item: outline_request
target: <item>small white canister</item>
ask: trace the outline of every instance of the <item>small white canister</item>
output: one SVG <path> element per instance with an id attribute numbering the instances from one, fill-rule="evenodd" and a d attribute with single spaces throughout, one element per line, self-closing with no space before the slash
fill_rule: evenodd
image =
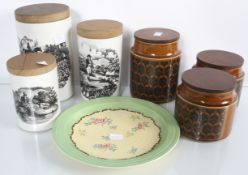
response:
<path id="1" fill-rule="evenodd" d="M 123 28 L 122 23 L 112 20 L 90 20 L 79 23 L 77 26 L 78 42 L 79 51 L 80 77 L 81 94 L 84 99 L 93 99 L 98 97 L 111 96 L 118 96 L 120 90 L 121 68 L 122 48 L 122 44 Z"/>
<path id="2" fill-rule="evenodd" d="M 21 7 L 15 10 L 15 14 L 17 31 L 17 35 L 19 43 L 20 51 L 22 53 L 38 52 L 51 53 L 56 57 L 58 69 L 58 75 L 60 96 L 62 101 L 68 99 L 73 95 L 72 80 L 70 53 L 70 46 L 69 42 L 71 37 L 71 25 L 70 10 L 68 6 L 63 4 L 49 3 L 43 3 L 41 4 L 35 4 Z"/>
<path id="3" fill-rule="evenodd" d="M 10 74 L 10 76 L 15 105 L 16 110 L 18 117 L 18 121 L 19 127 L 24 130 L 31 131 L 43 131 L 51 128 L 54 120 L 60 113 L 60 108 L 59 93 L 57 71 L 56 59 L 53 55 L 46 53 L 29 53 L 15 56 L 7 61 L 7 68 Z"/>

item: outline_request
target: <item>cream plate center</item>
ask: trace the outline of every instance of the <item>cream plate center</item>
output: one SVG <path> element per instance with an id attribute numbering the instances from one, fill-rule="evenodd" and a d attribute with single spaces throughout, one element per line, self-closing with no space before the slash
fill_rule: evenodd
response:
<path id="1" fill-rule="evenodd" d="M 130 111 L 125 109 L 106 109 L 101 111 L 95 112 L 89 115 L 83 116 L 77 123 L 73 125 L 72 130 L 71 139 L 74 145 L 81 151 L 91 156 L 97 157 L 99 158 L 116 160 L 133 158 L 147 153 L 153 149 L 157 144 L 160 140 L 160 129 L 155 123 L 152 118 L 148 116 L 144 116 L 142 113 Z"/>

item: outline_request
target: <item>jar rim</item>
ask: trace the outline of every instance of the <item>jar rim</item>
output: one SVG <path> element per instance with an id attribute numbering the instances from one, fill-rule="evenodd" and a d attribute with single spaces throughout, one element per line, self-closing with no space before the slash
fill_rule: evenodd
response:
<path id="1" fill-rule="evenodd" d="M 7 68 L 9 73 L 13 75 L 20 76 L 34 76 L 44 74 L 52 70 L 57 66 L 56 62 L 56 58 L 51 54 L 47 53 L 29 53 L 27 54 L 22 54 L 15 56 L 11 58 L 7 61 Z"/>
<path id="2" fill-rule="evenodd" d="M 44 23 L 53 22 L 66 19 L 67 18 L 70 16 L 70 7 L 64 4 L 54 3 L 40 3 L 38 4 L 34 4 L 20 7 L 15 10 L 15 17 L 18 22 L 27 23 Z"/>
<path id="3" fill-rule="evenodd" d="M 182 100 L 185 101 L 190 104 L 196 106 L 205 108 L 214 109 L 221 109 L 232 106 L 232 105 L 236 105 L 238 102 L 238 98 L 234 98 L 236 99 L 231 103 L 227 105 L 219 106 L 208 106 L 204 105 L 206 106 L 199 104 L 198 104 L 191 102 L 183 97 L 177 92 L 179 91 L 176 91 L 176 96 Z"/>
<path id="4" fill-rule="evenodd" d="M 88 20 L 81 22 L 77 24 L 77 34 L 82 37 L 84 37 L 90 39 L 107 39 L 120 36 L 123 32 L 123 25 L 121 22 L 113 20 L 107 19 L 95 19 L 93 20 Z"/>
<path id="5" fill-rule="evenodd" d="M 184 83 L 193 89 L 194 89 L 201 92 L 216 93 L 229 92 L 234 90 L 235 88 L 236 83 L 236 79 L 232 76 L 226 72 L 219 70 L 211 68 L 207 68 L 203 67 L 205 68 L 193 68 L 184 72 L 182 75 L 182 82 Z"/>
<path id="6" fill-rule="evenodd" d="M 161 44 L 170 43 L 179 40 L 180 36 L 180 34 L 176 31 L 171 29 L 165 28 L 142 28 L 144 29 L 137 30 L 134 34 L 134 38 L 141 41 L 149 43 L 154 43 Z"/>
<path id="7" fill-rule="evenodd" d="M 235 53 L 227 51 L 221 50 L 206 50 L 199 52 L 197 55 L 197 61 L 210 67 L 224 70 L 229 69 L 240 68 L 244 63 L 244 59 L 239 55 Z"/>

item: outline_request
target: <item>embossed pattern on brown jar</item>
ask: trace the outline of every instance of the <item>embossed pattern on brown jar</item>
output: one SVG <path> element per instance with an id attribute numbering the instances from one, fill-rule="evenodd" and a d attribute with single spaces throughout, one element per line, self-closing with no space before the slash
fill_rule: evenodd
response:
<path id="1" fill-rule="evenodd" d="M 242 87 L 244 76 L 244 71 L 242 70 L 242 66 L 244 62 L 244 60 L 240 55 L 230 52 L 222 50 L 204 50 L 206 51 L 199 52 L 197 55 L 197 62 L 195 67 L 208 67 L 217 69 L 225 71 L 232 75 L 236 80 L 236 85 L 235 90 L 237 94 L 239 99 L 241 99 L 240 98 Z"/>
<path id="2" fill-rule="evenodd" d="M 161 28 L 147 28 L 136 31 L 134 35 L 135 39 L 134 46 L 130 49 L 131 59 L 130 91 L 133 97 L 141 98 L 152 101 L 156 103 L 162 103 L 169 102 L 175 99 L 175 96 L 178 78 L 178 74 L 180 59 L 180 53 L 178 45 L 179 33 L 173 30 Z"/>
<path id="3" fill-rule="evenodd" d="M 237 96 L 235 90 L 235 79 L 230 75 L 226 72 L 211 68 L 194 68 L 184 72 L 182 76 L 182 83 L 177 89 L 177 94 L 175 108 L 175 116 L 179 124 L 181 131 L 183 135 L 192 139 L 200 141 L 214 141 L 218 140 L 223 139 L 228 136 L 231 130 L 232 124 L 233 119 L 236 107 L 237 100 Z"/>

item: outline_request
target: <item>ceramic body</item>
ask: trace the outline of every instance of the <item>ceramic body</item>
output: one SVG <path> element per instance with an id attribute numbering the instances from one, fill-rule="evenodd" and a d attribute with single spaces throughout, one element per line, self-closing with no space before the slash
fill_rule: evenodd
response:
<path id="1" fill-rule="evenodd" d="M 243 83 L 245 73 L 244 72 L 242 69 L 242 67 L 237 68 L 229 69 L 222 70 L 227 72 L 231 75 L 236 79 L 236 85 L 235 90 L 237 94 L 238 98 L 238 103 L 237 103 L 238 105 L 239 101 L 241 95 Z M 199 62 L 197 62 L 197 64 L 193 67 L 208 67 L 208 66 L 203 64 Z"/>
<path id="2" fill-rule="evenodd" d="M 43 131 L 51 128 L 54 121 L 60 112 L 59 90 L 57 80 L 58 79 L 57 74 L 57 66 L 52 70 L 44 74 L 33 76 L 18 76 L 10 74 L 12 89 L 13 94 L 15 103 L 16 110 L 18 117 L 18 123 L 20 128 L 24 130 L 31 131 Z"/>
<path id="3" fill-rule="evenodd" d="M 133 97 L 145 99 L 157 103 L 162 103 L 169 102 L 175 99 L 176 90 L 178 78 L 178 73 L 180 61 L 180 53 L 178 43 L 179 33 L 177 37 L 175 37 L 173 42 L 164 41 L 160 42 L 151 40 L 152 41 L 143 41 L 136 36 L 134 44 L 130 51 L 131 57 L 131 65 L 130 86 L 130 90 Z M 161 30 L 166 34 L 167 31 Z"/>
<path id="4" fill-rule="evenodd" d="M 81 94 L 84 99 L 93 99 L 98 97 L 109 96 L 118 96 L 120 92 L 121 67 L 122 57 L 122 34 L 116 37 L 104 39 L 91 39 L 83 37 L 78 35 L 78 42 L 79 50 L 80 58 L 79 56 L 80 70 L 80 78 Z"/>
<path id="5" fill-rule="evenodd" d="M 70 45 L 69 43 L 71 35 L 71 21 L 70 17 L 65 19 L 53 22 L 43 23 L 25 23 L 16 21 L 17 35 L 19 43 L 20 51 L 21 53 L 40 52 L 51 53 L 57 58 L 58 74 L 59 88 L 61 99 L 62 101 L 69 98 L 73 95 L 72 80 L 71 63 L 70 56 L 71 58 L 70 51 Z"/>
<path id="6" fill-rule="evenodd" d="M 214 141 L 218 140 L 223 139 L 228 136 L 231 130 L 233 118 L 235 113 L 237 101 L 237 95 L 234 89 L 226 92 L 204 92 L 200 90 L 197 90 L 189 86 L 183 82 L 177 89 L 176 95 L 175 112 L 175 116 L 180 126 L 181 132 L 183 135 L 192 139 L 200 141 Z"/>
<path id="7" fill-rule="evenodd" d="M 231 75 L 236 79 L 236 85 L 235 90 L 238 96 L 238 100 L 240 99 L 242 88 L 244 78 L 245 74 L 242 68 L 243 62 L 244 64 L 244 59 L 239 55 L 234 53 L 222 50 L 206 50 L 199 53 L 198 52 L 196 65 L 193 67 L 207 67 L 214 68 L 227 72 Z"/>
<path id="8" fill-rule="evenodd" d="M 154 160 L 171 151 L 177 143 L 180 135 L 180 131 L 176 121 L 170 113 L 160 106 L 144 100 L 127 97 L 105 97 L 82 102 L 73 106 L 65 111 L 61 115 L 56 121 L 53 128 L 53 137 L 55 142 L 62 151 L 68 156 L 88 165 L 100 167 L 124 167 L 138 165 Z M 147 152 L 147 148 L 154 143 L 156 144 L 154 148 Z M 91 142 L 95 139 L 99 139 L 96 144 Z M 103 133 L 108 129 L 107 136 Z M 97 114 L 91 117 L 92 112 L 93 113 Z M 157 134 L 158 128 L 160 131 L 158 136 Z M 157 143 L 156 142 L 160 137 L 160 141 Z M 86 150 L 91 150 L 94 152 L 89 152 Z M 125 155 L 125 157 L 120 157 L 121 155 Z M 143 114 L 146 118 L 142 117 Z M 100 117 L 97 117 L 98 113 Z"/>

